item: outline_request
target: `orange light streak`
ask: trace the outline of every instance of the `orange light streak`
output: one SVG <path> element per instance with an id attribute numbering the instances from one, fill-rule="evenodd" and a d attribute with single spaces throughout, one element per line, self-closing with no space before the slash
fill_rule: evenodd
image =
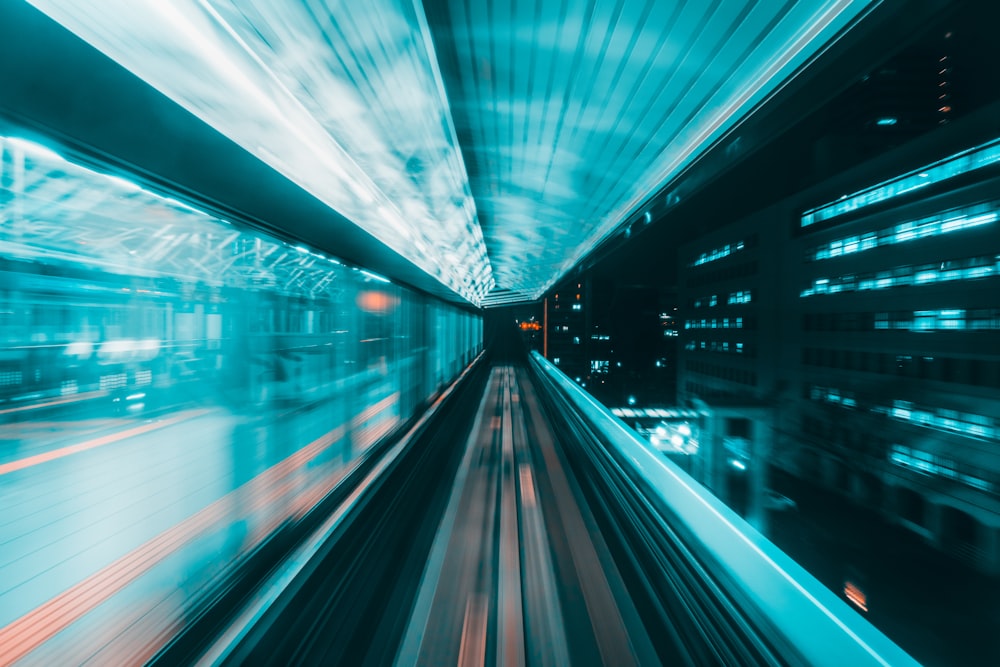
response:
<path id="1" fill-rule="evenodd" d="M 62 631 L 133 582 L 176 551 L 214 528 L 236 508 L 249 515 L 261 509 L 288 491 L 286 477 L 305 465 L 342 437 L 345 428 L 339 426 L 206 507 L 16 620 L 0 630 L 0 654 L 5 664 L 16 662 Z"/>
<path id="2" fill-rule="evenodd" d="M 42 403 L 38 403 L 0 410 L 0 415 L 39 409 L 69 403 L 87 400 L 107 396 L 109 392 L 103 391 L 96 391 L 69 396 Z"/>
<path id="3" fill-rule="evenodd" d="M 6 474 L 82 452 L 90 450 L 152 431 L 164 428 L 190 419 L 194 419 L 210 412 L 207 408 L 186 412 L 170 418 L 136 427 L 91 440 L 35 455 L 0 465 L 0 475 Z"/>

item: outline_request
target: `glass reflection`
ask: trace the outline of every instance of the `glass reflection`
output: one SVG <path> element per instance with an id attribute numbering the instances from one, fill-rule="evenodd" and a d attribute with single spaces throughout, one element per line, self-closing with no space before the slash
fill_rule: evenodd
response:
<path id="1" fill-rule="evenodd" d="M 91 660 L 103 664 L 141 663 L 163 646 L 249 556 L 307 514 L 372 446 L 413 414 L 476 355 L 482 342 L 479 317 L 428 299 L 372 274 L 206 214 L 117 177 L 95 173 L 31 143 L 0 136 L 0 518 L 0 655 L 15 661 L 24 656 L 48 665 Z"/>

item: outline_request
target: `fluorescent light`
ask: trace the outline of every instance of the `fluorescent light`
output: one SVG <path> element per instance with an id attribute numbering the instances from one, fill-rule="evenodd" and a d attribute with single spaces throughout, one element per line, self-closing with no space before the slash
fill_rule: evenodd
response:
<path id="1" fill-rule="evenodd" d="M 3 139 L 10 147 L 18 149 L 31 156 L 37 158 L 65 162 L 64 158 L 52 149 L 37 143 L 23 139 L 14 137 L 7 137 Z"/>
<path id="2" fill-rule="evenodd" d="M 359 269 L 360 273 L 369 278 L 376 281 L 386 283 L 390 283 L 391 281 L 384 277 L 379 275 L 363 269 Z"/>

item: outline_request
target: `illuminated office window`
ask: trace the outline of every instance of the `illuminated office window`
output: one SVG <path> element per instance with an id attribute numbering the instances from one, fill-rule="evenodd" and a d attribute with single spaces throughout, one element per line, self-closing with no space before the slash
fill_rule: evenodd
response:
<path id="1" fill-rule="evenodd" d="M 698 298 L 693 301 L 693 308 L 713 307 L 717 306 L 719 302 L 719 298 L 717 294 Z M 734 294 L 743 294 L 741 293 L 734 293 L 729 295 L 728 304 L 749 302 L 749 298 L 745 301 L 733 301 Z"/>
<path id="2" fill-rule="evenodd" d="M 901 266 L 878 272 L 818 278 L 800 292 L 800 297 L 804 297 L 841 292 L 873 290 L 912 285 L 924 285 L 957 281 L 976 280 L 1000 275 L 1000 259 L 996 255 L 958 259 L 932 264 Z"/>
<path id="3" fill-rule="evenodd" d="M 746 348 L 744 342 L 714 341 L 688 341 L 683 348 L 687 351 L 701 350 L 733 354 L 743 354 Z"/>
<path id="4" fill-rule="evenodd" d="M 974 469 L 965 470 L 953 460 L 934 455 L 928 452 L 900 445 L 895 443 L 890 449 L 888 458 L 892 464 L 909 469 L 922 474 L 945 477 L 984 491 L 989 491 L 991 487 L 990 483 L 977 475 Z"/>
<path id="5" fill-rule="evenodd" d="M 744 328 L 744 318 L 740 317 L 734 318 L 727 318 L 708 318 L 688 320 L 685 321 L 685 329 L 717 329 Z"/>
<path id="6" fill-rule="evenodd" d="M 801 217 L 801 228 L 877 203 L 884 201 L 975 170 L 1000 162 L 1000 140 L 995 140 L 989 143 L 961 152 L 935 163 L 850 195 L 846 195 L 838 200 L 807 211 Z"/>
<path id="7" fill-rule="evenodd" d="M 855 408 L 857 405 L 856 399 L 853 392 L 837 388 L 812 385 L 809 391 L 809 398 L 814 401 L 822 402 L 849 408 Z"/>
<path id="8" fill-rule="evenodd" d="M 734 253 L 745 248 L 745 244 L 742 240 L 735 243 L 725 245 L 702 254 L 694 261 L 689 266 L 693 267 L 698 266 L 725 258 Z"/>
<path id="9" fill-rule="evenodd" d="M 730 305 L 751 303 L 752 298 L 751 290 L 742 290 L 740 291 L 733 292 L 728 295 L 727 303 Z"/>
<path id="10" fill-rule="evenodd" d="M 996 309 L 984 309 L 972 311 L 961 309 L 945 309 L 941 310 L 925 310 L 909 312 L 875 313 L 875 329 L 909 330 L 917 332 L 977 329 L 982 330 L 1000 329 L 1000 312 Z"/>
<path id="11" fill-rule="evenodd" d="M 903 222 L 881 230 L 834 240 L 811 249 L 806 255 L 815 260 L 824 260 L 872 249 L 878 247 L 892 245 L 969 229 L 996 222 L 1000 217 L 1000 202 L 989 203 L 955 209 L 916 220 Z"/>
<path id="12" fill-rule="evenodd" d="M 917 405 L 909 401 L 895 400 L 891 405 L 877 405 L 872 408 L 873 412 L 885 414 L 894 419 L 930 429 L 961 434 L 969 437 L 991 439 L 997 439 L 997 423 L 993 417 L 943 408 L 937 408 Z"/>

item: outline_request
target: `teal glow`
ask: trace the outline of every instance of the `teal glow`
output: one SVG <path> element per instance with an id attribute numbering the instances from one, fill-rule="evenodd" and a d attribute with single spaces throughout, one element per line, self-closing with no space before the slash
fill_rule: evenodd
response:
<path id="1" fill-rule="evenodd" d="M 955 209 L 916 220 L 900 223 L 891 227 L 879 230 L 837 239 L 818 246 L 806 253 L 814 260 L 824 260 L 865 251 L 879 247 L 897 244 L 974 228 L 993 223 L 1000 219 L 1000 202 L 989 203 Z"/>
<path id="2" fill-rule="evenodd" d="M 731 318 L 728 317 L 724 318 L 715 318 L 707 319 L 707 318 L 687 320 L 685 323 L 685 329 L 720 329 L 743 328 L 743 317 L 737 317 Z"/>
<path id="3" fill-rule="evenodd" d="M 995 140 L 989 143 L 958 153 L 942 160 L 842 198 L 838 200 L 807 211 L 801 217 L 801 227 L 805 227 L 905 194 L 954 177 L 992 165 L 1000 161 L 1000 140 Z"/>
<path id="4" fill-rule="evenodd" d="M 298 0 L 28 0 L 31 4 L 473 304 L 498 305 L 537 299 L 597 246 L 637 219 L 651 224 L 649 200 L 802 71 L 872 9 L 872 0 L 793 2 L 649 3 L 529 0 L 495 5 L 463 2 L 425 4 L 419 1 L 305 2 Z"/>
<path id="5" fill-rule="evenodd" d="M 880 312 L 874 314 L 874 330 L 902 330 L 918 332 L 949 331 L 983 331 L 1000 329 L 1000 309 L 941 309 L 939 310 L 903 311 L 895 312 Z"/>
<path id="6" fill-rule="evenodd" d="M 745 304 L 752 302 L 752 294 L 751 290 L 741 290 L 730 293 L 726 302 L 730 305 Z"/>
<path id="7" fill-rule="evenodd" d="M 132 0 L 31 0 L 35 6 L 296 184 L 469 302 L 478 305 L 495 283 L 449 106 L 421 4 L 399 0 L 372 0 L 362 3 L 337 3 L 320 11 L 309 3 L 272 0 L 179 0 L 144 2 Z"/>
<path id="8" fill-rule="evenodd" d="M 736 252 L 744 249 L 744 241 L 741 240 L 734 243 L 725 245 L 702 254 L 688 266 L 695 267 L 725 258 Z"/>
<path id="9" fill-rule="evenodd" d="M 976 280 L 993 277 L 1000 275 L 1000 257 L 993 255 L 943 261 L 939 263 L 932 264 L 899 266 L 881 271 L 820 278 L 815 279 L 810 286 L 800 292 L 801 298 L 824 294 L 884 289 L 914 285 L 925 285 L 949 282 Z"/>
<path id="10" fill-rule="evenodd" d="M 692 351 L 698 349 L 715 352 L 719 352 L 735 354 L 744 354 L 744 342 L 736 342 L 733 346 L 727 341 L 714 341 L 688 341 L 685 345 L 685 350 Z"/>
<path id="11" fill-rule="evenodd" d="M 996 440 L 998 436 L 998 423 L 996 418 L 983 415 L 942 408 L 919 406 L 909 401 L 895 400 L 891 405 L 877 405 L 872 407 L 872 412 L 885 414 L 894 419 L 934 430 L 955 433 L 969 437 Z"/>
<path id="12" fill-rule="evenodd" d="M 915 471 L 922 474 L 945 477 L 984 491 L 990 491 L 991 485 L 988 481 L 974 474 L 963 472 L 963 466 L 955 461 L 932 453 L 900 445 L 895 443 L 890 449 L 889 461 L 895 465 Z"/>
<path id="13" fill-rule="evenodd" d="M 814 385 L 810 387 L 810 400 L 822 402 L 849 408 L 856 408 L 857 404 L 854 392 L 836 388 L 826 387 Z"/>

